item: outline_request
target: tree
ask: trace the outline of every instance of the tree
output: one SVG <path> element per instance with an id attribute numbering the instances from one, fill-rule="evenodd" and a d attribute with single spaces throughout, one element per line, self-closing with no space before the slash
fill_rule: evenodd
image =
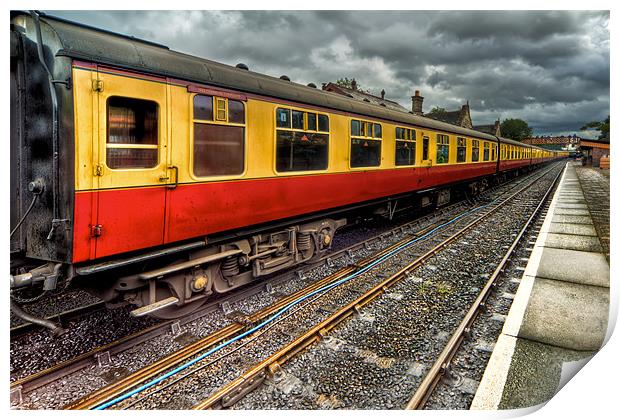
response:
<path id="1" fill-rule="evenodd" d="M 359 91 L 365 93 L 370 93 L 367 89 L 363 89 L 359 83 L 354 79 L 356 78 L 350 79 L 346 77 L 336 80 L 335 84 L 342 87 L 350 89 Z"/>
<path id="2" fill-rule="evenodd" d="M 600 131 L 599 140 L 609 140 L 610 136 L 610 115 L 603 121 L 596 121 L 590 122 L 581 127 L 581 130 L 585 130 L 592 129 Z"/>
<path id="3" fill-rule="evenodd" d="M 501 124 L 501 130 L 502 136 L 508 138 L 519 141 L 522 141 L 523 139 L 531 137 L 533 133 L 532 129 L 524 120 L 516 118 L 518 119 L 505 119 Z"/>
<path id="4" fill-rule="evenodd" d="M 446 114 L 447 110 L 446 112 L 445 108 L 444 108 L 436 106 L 432 108 L 430 112 L 426 113 L 425 116 L 433 118 L 437 118 L 442 116 L 442 115 Z"/>

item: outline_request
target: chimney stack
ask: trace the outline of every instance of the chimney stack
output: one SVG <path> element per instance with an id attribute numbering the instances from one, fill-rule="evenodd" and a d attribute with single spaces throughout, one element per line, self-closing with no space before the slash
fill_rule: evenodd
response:
<path id="1" fill-rule="evenodd" d="M 355 79 L 353 78 L 351 82 L 351 86 L 352 90 L 357 90 L 357 83 Z"/>
<path id="2" fill-rule="evenodd" d="M 412 113 L 415 115 L 419 115 L 419 116 L 423 115 L 423 101 L 424 97 L 420 96 L 420 91 L 416 89 L 415 94 L 415 95 L 411 97 L 412 99 Z"/>
<path id="3" fill-rule="evenodd" d="M 381 99 L 383 100 L 385 97 L 385 90 L 382 90 L 381 93 Z"/>

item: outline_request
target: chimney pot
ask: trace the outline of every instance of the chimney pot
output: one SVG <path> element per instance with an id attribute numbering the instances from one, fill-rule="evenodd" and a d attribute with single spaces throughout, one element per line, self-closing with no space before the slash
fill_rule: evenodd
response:
<path id="1" fill-rule="evenodd" d="M 385 97 L 385 90 L 382 90 L 381 93 L 381 99 L 384 99 Z"/>
<path id="2" fill-rule="evenodd" d="M 357 90 L 357 83 L 355 79 L 353 78 L 351 82 L 351 86 L 352 90 Z"/>
<path id="3" fill-rule="evenodd" d="M 412 99 L 412 113 L 415 115 L 419 115 L 419 116 L 423 115 L 423 101 L 424 97 L 420 96 L 420 91 L 416 89 L 415 94 L 415 95 L 411 97 Z"/>

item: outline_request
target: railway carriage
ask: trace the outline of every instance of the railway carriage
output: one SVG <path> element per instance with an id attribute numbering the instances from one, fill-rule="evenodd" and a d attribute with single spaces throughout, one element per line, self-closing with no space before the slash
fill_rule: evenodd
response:
<path id="1" fill-rule="evenodd" d="M 178 316 L 201 305 L 213 293 L 223 293 L 267 275 L 310 260 L 329 249 L 336 231 L 352 216 L 366 211 L 391 216 L 397 208 L 445 205 L 456 190 L 478 191 L 503 174 L 526 169 L 558 157 L 556 153 L 381 106 L 357 101 L 337 94 L 249 71 L 246 65 L 233 67 L 171 51 L 168 47 L 35 13 L 12 13 L 11 22 L 11 289 L 35 286 L 51 291 L 60 279 L 81 281 L 110 303 L 130 302 L 138 307 L 133 315 L 153 314 L 163 318 Z"/>

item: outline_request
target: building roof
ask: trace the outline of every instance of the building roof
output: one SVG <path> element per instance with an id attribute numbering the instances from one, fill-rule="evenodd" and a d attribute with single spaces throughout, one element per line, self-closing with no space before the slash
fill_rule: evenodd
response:
<path id="1" fill-rule="evenodd" d="M 440 121 L 455 125 L 459 125 L 460 110 L 455 111 L 447 111 L 440 114 L 434 114 L 430 115 L 425 113 L 424 116 Z"/>
<path id="2" fill-rule="evenodd" d="M 483 132 L 490 134 L 494 134 L 495 132 L 495 124 L 487 124 L 485 125 L 475 125 L 474 128 L 475 130 Z"/>
<path id="3" fill-rule="evenodd" d="M 461 110 L 451 111 L 445 111 L 440 113 L 426 114 L 424 116 L 453 125 L 463 127 L 463 128 L 474 129 L 470 114 L 470 109 L 468 101 L 467 104 L 462 105 Z"/>
<path id="4" fill-rule="evenodd" d="M 587 139 L 583 138 L 582 137 L 581 142 L 587 142 L 603 144 L 610 144 L 610 140 L 609 138 L 595 139 Z"/>
<path id="5" fill-rule="evenodd" d="M 394 101 L 377 96 L 355 89 L 344 87 L 331 82 L 329 82 L 323 86 L 323 90 L 337 93 L 361 101 L 381 106 L 394 111 L 409 112 L 409 110 L 398 103 Z"/>

